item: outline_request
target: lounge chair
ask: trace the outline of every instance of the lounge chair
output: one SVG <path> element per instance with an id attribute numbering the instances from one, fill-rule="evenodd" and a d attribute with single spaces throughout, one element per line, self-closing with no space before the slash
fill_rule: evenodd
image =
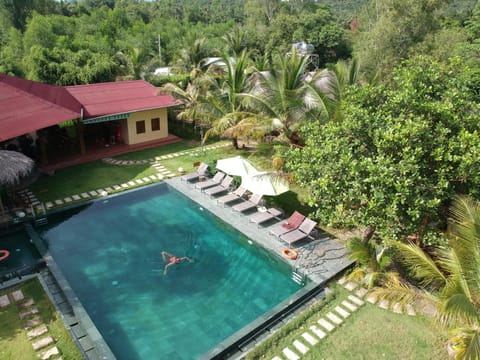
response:
<path id="1" fill-rule="evenodd" d="M 231 193 L 225 195 L 218 198 L 217 201 L 220 204 L 227 205 L 238 200 L 242 199 L 247 190 L 243 187 L 239 186 L 236 190 Z"/>
<path id="2" fill-rule="evenodd" d="M 214 177 L 205 181 L 199 182 L 195 184 L 195 188 L 202 190 L 206 189 L 210 187 L 216 186 L 220 184 L 225 176 L 225 174 L 221 172 L 217 172 L 214 176 Z"/>
<path id="3" fill-rule="evenodd" d="M 204 163 L 201 163 L 198 167 L 196 171 L 184 175 L 179 178 L 183 181 L 191 181 L 199 179 L 200 176 L 204 176 L 205 175 L 208 168 L 208 165 Z"/>
<path id="4" fill-rule="evenodd" d="M 287 220 L 281 223 L 276 225 L 271 229 L 270 229 L 269 233 L 278 237 L 279 236 L 289 232 L 298 228 L 305 218 L 305 216 L 297 211 L 295 211 Z"/>
<path id="5" fill-rule="evenodd" d="M 296 229 L 280 236 L 280 240 L 287 242 L 290 246 L 291 244 L 306 238 L 309 236 L 314 229 L 317 224 L 316 222 L 308 218 L 305 218 L 305 219 L 300 226 Z"/>
<path id="6" fill-rule="evenodd" d="M 228 175 L 222 180 L 221 184 L 213 187 L 207 188 L 205 191 L 205 193 L 211 196 L 219 194 L 228 190 L 233 181 L 233 177 L 232 177 Z"/>
<path id="7" fill-rule="evenodd" d="M 278 218 L 281 214 L 282 216 L 282 211 L 279 210 L 275 208 L 268 208 L 270 209 L 266 209 L 266 211 L 260 211 L 254 214 L 250 217 L 249 221 L 255 223 L 259 225 L 273 219 Z"/>
<path id="8" fill-rule="evenodd" d="M 244 202 L 234 205 L 232 208 L 234 211 L 243 212 L 247 211 L 256 207 L 257 207 L 262 199 L 263 195 L 257 194 L 253 194 L 249 199 L 244 201 Z"/>

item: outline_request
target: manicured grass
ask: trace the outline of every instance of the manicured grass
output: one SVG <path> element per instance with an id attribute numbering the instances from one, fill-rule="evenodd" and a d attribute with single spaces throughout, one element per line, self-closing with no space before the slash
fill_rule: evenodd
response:
<path id="1" fill-rule="evenodd" d="M 51 303 L 46 295 L 37 279 L 33 279 L 17 287 L 1 291 L 0 295 L 10 293 L 19 288 L 21 288 L 26 300 L 32 298 L 35 302 L 35 306 L 39 311 L 38 316 L 43 319 L 44 323 L 48 329 L 48 335 L 55 339 L 57 348 L 60 350 L 62 359 L 82 359 L 82 357 Z M 25 320 L 20 320 L 19 316 L 20 311 L 14 303 L 0 310 L 0 359 L 20 359 L 31 360 L 38 359 L 37 353 L 33 350 L 32 341 L 27 339 L 27 331 L 23 327 Z"/>
<path id="2" fill-rule="evenodd" d="M 446 350 L 446 334 L 444 330 L 433 325 L 430 319 L 419 316 L 400 315 L 367 303 L 353 314 L 331 333 L 330 333 L 301 358 L 307 360 L 330 359 L 354 360 L 361 359 L 410 359 L 414 360 L 425 359 L 449 359 Z M 315 324 L 320 328 L 316 321 L 330 311 L 348 296 L 343 289 L 336 289 L 335 297 L 326 304 L 320 304 L 308 310 L 304 314 L 266 341 L 247 356 L 247 360 L 262 359 L 269 359 L 281 354 L 283 348 L 288 347 L 293 350 L 293 340 L 299 340 L 306 344 L 301 335 L 310 326 Z"/>
<path id="3" fill-rule="evenodd" d="M 155 174 L 155 170 L 148 164 L 138 165 L 119 166 L 107 164 L 99 161 L 88 163 L 63 169 L 56 171 L 54 175 L 50 176 L 45 175 L 39 178 L 30 188 L 39 200 L 44 202 L 51 201 L 73 195 L 123 183 Z"/>

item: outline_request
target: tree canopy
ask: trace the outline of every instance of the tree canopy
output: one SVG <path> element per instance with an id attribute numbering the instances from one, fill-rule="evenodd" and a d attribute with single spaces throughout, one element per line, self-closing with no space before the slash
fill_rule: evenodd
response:
<path id="1" fill-rule="evenodd" d="M 309 188 L 309 201 L 317 207 L 315 216 L 324 223 L 336 226 L 374 226 L 382 239 L 399 239 L 414 234 L 426 240 L 430 234 L 430 228 L 438 228 L 444 218 L 442 211 L 456 193 L 472 194 L 478 198 L 480 185 L 478 154 L 480 150 L 480 125 L 478 121 L 479 107 L 474 101 L 476 84 L 470 76 L 472 70 L 461 65 L 460 59 L 454 59 L 447 64 L 434 61 L 426 57 L 419 56 L 405 62 L 396 68 L 388 82 L 381 85 L 354 86 L 349 88 L 344 97 L 341 120 L 326 123 L 310 122 L 304 124 L 305 147 L 292 149 L 287 152 L 287 166 L 301 185 Z"/>

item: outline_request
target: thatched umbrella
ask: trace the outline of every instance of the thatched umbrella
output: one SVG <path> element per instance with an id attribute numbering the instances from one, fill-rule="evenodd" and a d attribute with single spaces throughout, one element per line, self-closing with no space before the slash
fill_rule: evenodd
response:
<path id="1" fill-rule="evenodd" d="M 30 174 L 33 169 L 35 164 L 32 159 L 19 152 L 6 150 L 0 150 L 0 186 L 12 186 L 18 184 L 20 180 Z M 4 213 L 3 205 L 0 197 L 0 209 L 3 215 Z"/>

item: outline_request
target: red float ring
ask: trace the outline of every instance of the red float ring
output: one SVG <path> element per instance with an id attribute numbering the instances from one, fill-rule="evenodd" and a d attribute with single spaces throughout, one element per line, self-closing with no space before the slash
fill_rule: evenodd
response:
<path id="1" fill-rule="evenodd" d="M 10 254 L 11 253 L 7 250 L 0 250 L 0 261 L 2 261 L 8 258 Z"/>
<path id="2" fill-rule="evenodd" d="M 293 260 L 297 259 L 298 255 L 298 254 L 295 250 L 286 248 L 282 250 L 282 255 L 287 258 Z"/>

